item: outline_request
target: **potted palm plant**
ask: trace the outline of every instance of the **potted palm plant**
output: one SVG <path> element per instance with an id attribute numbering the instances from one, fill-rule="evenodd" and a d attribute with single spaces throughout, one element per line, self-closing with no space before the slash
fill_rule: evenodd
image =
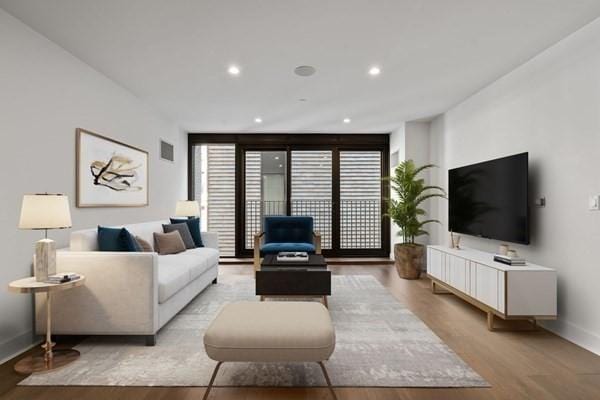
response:
<path id="1" fill-rule="evenodd" d="M 417 177 L 420 173 L 435 166 L 431 164 L 416 167 L 412 160 L 406 160 L 395 168 L 394 175 L 390 177 L 391 187 L 397 198 L 389 199 L 387 216 L 400 228 L 398 235 L 402 238 L 401 242 L 394 245 L 395 264 L 400 277 L 406 279 L 419 279 L 423 263 L 425 247 L 415 242 L 415 237 L 429 234 L 424 229 L 424 225 L 434 222 L 439 223 L 436 219 L 419 219 L 425 216 L 426 212 L 421 206 L 425 200 L 436 197 L 446 198 L 445 192 L 441 187 L 426 185 L 424 179 Z"/>

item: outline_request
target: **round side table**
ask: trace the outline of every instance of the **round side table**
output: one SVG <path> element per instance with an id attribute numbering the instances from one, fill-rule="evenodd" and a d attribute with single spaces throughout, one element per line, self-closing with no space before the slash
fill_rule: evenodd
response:
<path id="1" fill-rule="evenodd" d="M 18 293 L 46 293 L 46 311 L 47 315 L 46 328 L 46 342 L 41 346 L 44 350 L 44 354 L 29 356 L 22 359 L 16 364 L 14 368 L 17 373 L 24 374 L 30 374 L 34 372 L 41 372 L 53 370 L 66 365 L 80 357 L 80 353 L 76 350 L 72 349 L 60 349 L 52 350 L 55 345 L 51 340 L 51 305 L 52 293 L 57 291 L 66 290 L 83 285 L 85 280 L 85 276 L 80 276 L 78 279 L 63 283 L 57 283 L 37 282 L 35 276 L 14 281 L 9 284 L 9 290 Z"/>

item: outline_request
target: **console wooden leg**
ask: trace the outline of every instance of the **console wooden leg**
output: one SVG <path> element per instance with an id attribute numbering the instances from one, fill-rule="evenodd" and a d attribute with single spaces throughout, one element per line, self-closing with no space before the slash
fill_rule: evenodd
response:
<path id="1" fill-rule="evenodd" d="M 494 313 L 491 312 L 487 312 L 487 326 L 488 330 L 493 331 L 494 329 Z"/>
<path id="2" fill-rule="evenodd" d="M 203 397 L 203 400 L 205 400 L 207 399 L 212 388 L 212 386 L 214 382 L 219 369 L 222 363 L 223 362 L 218 362 L 214 370 L 212 375 L 208 386 Z"/>
<path id="3" fill-rule="evenodd" d="M 265 296 L 263 295 L 260 296 L 260 300 L 262 303 L 265 299 Z"/>
<path id="4" fill-rule="evenodd" d="M 337 397 L 331 384 L 328 374 L 324 365 L 323 362 L 318 362 L 318 363 L 320 366 L 324 376 L 329 389 L 334 400 L 337 400 Z"/>
<path id="5" fill-rule="evenodd" d="M 537 330 L 538 328 L 537 320 L 534 317 L 531 321 L 533 330 Z"/>
<path id="6" fill-rule="evenodd" d="M 325 307 L 328 308 L 328 302 L 326 294 L 325 296 L 323 296 L 322 300 Z"/>

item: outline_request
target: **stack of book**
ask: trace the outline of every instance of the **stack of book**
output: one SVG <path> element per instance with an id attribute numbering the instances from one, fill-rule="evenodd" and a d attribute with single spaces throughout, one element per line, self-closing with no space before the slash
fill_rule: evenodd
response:
<path id="1" fill-rule="evenodd" d="M 80 277 L 79 275 L 75 273 L 68 272 L 66 273 L 62 273 L 48 276 L 46 282 L 51 283 L 59 284 L 60 283 L 64 283 L 79 279 Z"/>
<path id="2" fill-rule="evenodd" d="M 277 256 L 277 261 L 280 262 L 308 262 L 309 258 L 308 253 L 304 252 L 279 252 Z"/>
<path id="3" fill-rule="evenodd" d="M 494 261 L 513 266 L 522 266 L 526 265 L 526 261 L 522 258 L 517 256 L 513 256 L 513 257 L 506 255 L 495 254 L 494 257 Z"/>

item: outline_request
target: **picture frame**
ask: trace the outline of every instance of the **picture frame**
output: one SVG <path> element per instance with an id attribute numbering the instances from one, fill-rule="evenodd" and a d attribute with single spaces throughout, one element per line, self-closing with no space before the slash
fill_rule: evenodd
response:
<path id="1" fill-rule="evenodd" d="M 149 205 L 149 159 L 148 152 L 138 148 L 88 130 L 76 128 L 76 206 L 80 208 L 103 207 L 142 207 Z"/>

